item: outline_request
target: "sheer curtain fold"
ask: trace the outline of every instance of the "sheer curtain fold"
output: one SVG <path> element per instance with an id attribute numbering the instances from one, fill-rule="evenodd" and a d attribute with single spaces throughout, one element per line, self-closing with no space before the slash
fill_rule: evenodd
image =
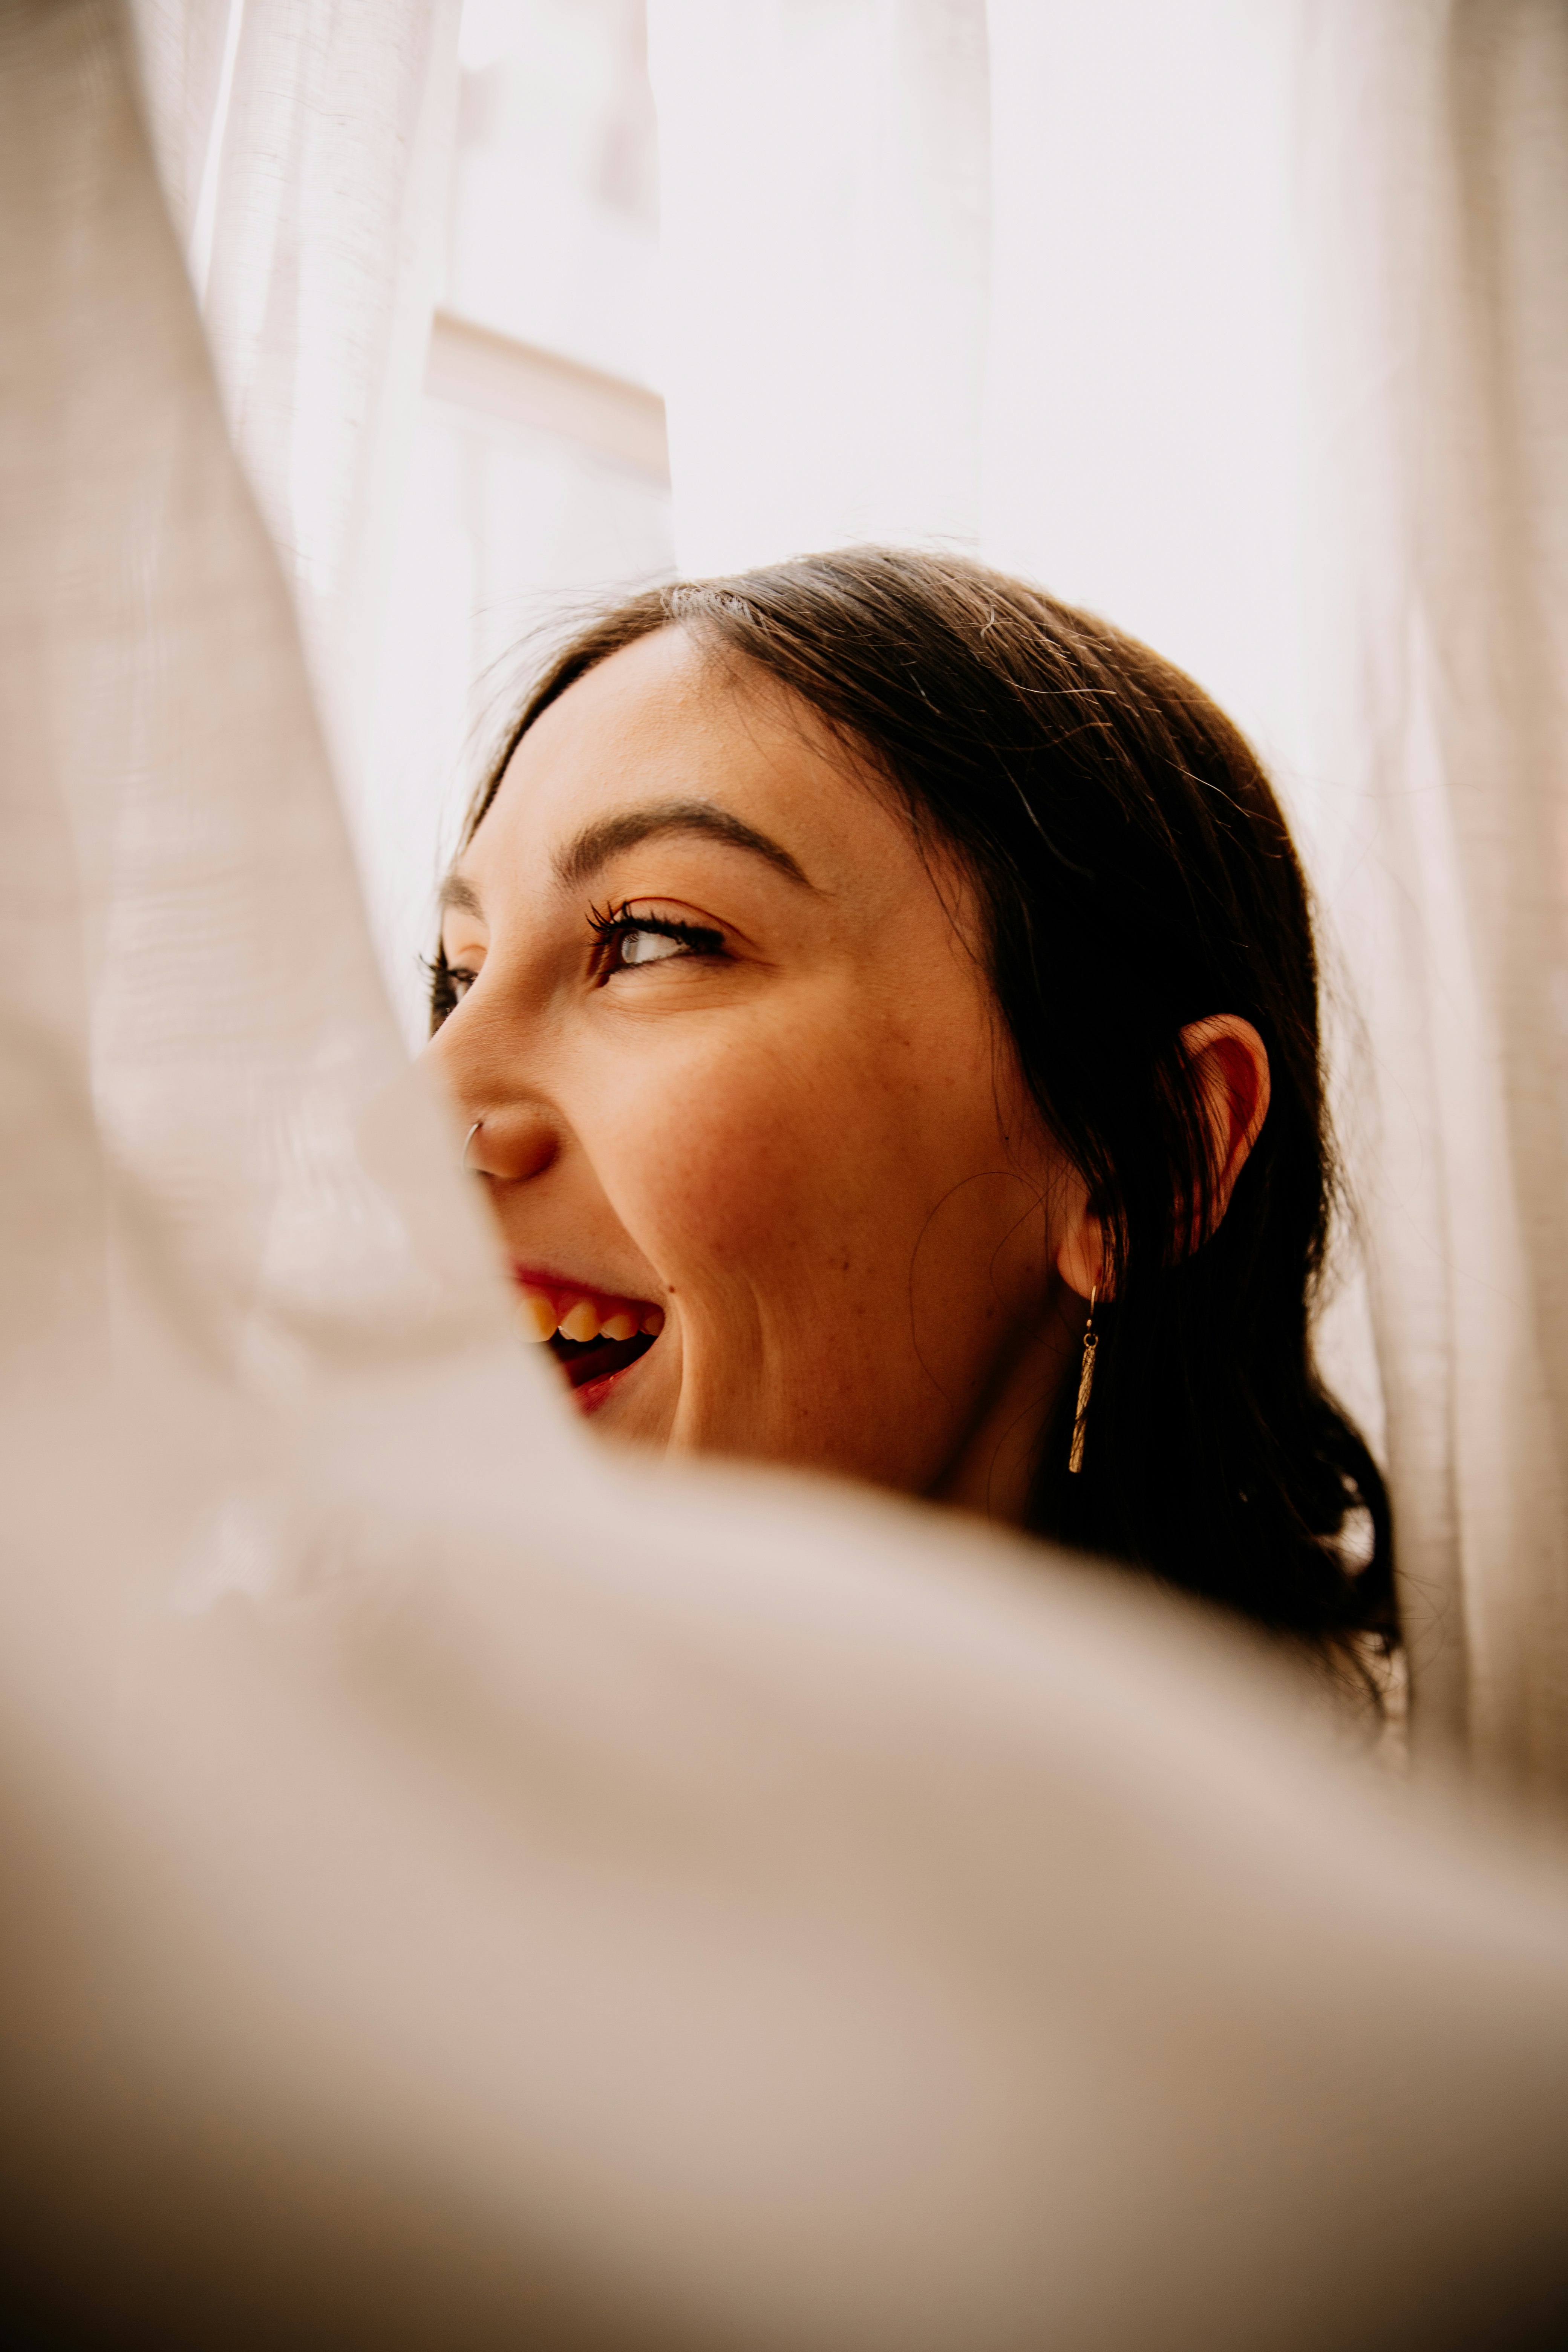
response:
<path id="1" fill-rule="evenodd" d="M 363 869 L 374 878 L 385 862 L 369 762 L 388 587 L 440 261 L 456 94 L 458 0 L 130 0 L 159 172 L 183 243 L 237 446 L 285 566 Z"/>
<path id="2" fill-rule="evenodd" d="M 1422 1737 L 1461 1744 L 1486 1775 L 1568 1804 L 1568 1030 L 1563 1013 L 1568 957 L 1568 18 L 1548 0 L 1431 9 L 1392 3 L 1377 9 L 1331 6 L 1305 13 L 1300 51 L 1316 531 L 1308 547 L 1319 878 L 1354 972 L 1363 1022 L 1354 1151 L 1375 1310 Z"/>

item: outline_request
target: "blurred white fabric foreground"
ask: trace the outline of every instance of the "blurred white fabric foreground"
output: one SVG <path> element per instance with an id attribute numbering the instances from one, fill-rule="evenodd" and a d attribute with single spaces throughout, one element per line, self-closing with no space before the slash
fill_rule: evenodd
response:
<path id="1" fill-rule="evenodd" d="M 668 400 L 678 545 L 687 569 L 731 568 L 861 536 L 957 541 L 1131 629 L 1190 669 L 1257 739 L 1282 784 L 1321 898 L 1335 993 L 1352 992 L 1339 1087 L 1360 1211 L 1374 1344 L 1355 1339 L 1350 1401 L 1386 1441 L 1411 1651 L 1416 1752 L 1460 1751 L 1482 1776 L 1568 1806 L 1568 9 L 1551 0 L 648 0 L 664 188 Z"/>
<path id="2" fill-rule="evenodd" d="M 1540 1862 L 1392 1800 L 1324 1749 L 1304 1695 L 1190 1615 L 917 1513 L 756 1479 L 613 1474 L 507 1338 L 444 1125 L 407 1079 L 378 990 L 279 568 L 227 444 L 192 299 L 132 108 L 121 21 L 104 0 L 0 0 L 0 670 L 5 1554 L 0 1587 L 0 2044 L 6 2294 L 48 2343 L 921 2347 L 1282 2347 L 1548 2342 L 1568 2152 L 1568 1910 Z"/>

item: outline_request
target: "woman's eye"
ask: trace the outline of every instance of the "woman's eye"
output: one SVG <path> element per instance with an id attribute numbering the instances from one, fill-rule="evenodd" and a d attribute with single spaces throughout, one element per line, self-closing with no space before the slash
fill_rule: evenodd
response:
<path id="1" fill-rule="evenodd" d="M 589 925 L 595 937 L 594 969 L 600 984 L 618 974 L 671 961 L 685 961 L 723 956 L 723 935 L 710 928 L 665 917 L 634 918 L 622 912 L 591 916 Z"/>
<path id="2" fill-rule="evenodd" d="M 459 1002 L 473 984 L 478 975 L 470 968 L 454 965 L 447 967 L 446 975 L 453 999 Z"/>
<path id="3" fill-rule="evenodd" d="M 651 930 L 628 928 L 618 934 L 618 968 L 638 966 L 679 957 L 691 951 L 680 939 Z"/>

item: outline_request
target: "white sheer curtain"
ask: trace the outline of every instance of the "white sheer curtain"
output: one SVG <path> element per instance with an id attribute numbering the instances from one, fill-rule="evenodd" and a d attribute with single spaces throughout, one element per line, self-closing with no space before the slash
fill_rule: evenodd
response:
<path id="1" fill-rule="evenodd" d="M 732 11 L 712 0 L 652 0 L 652 59 L 661 111 L 677 542 L 689 567 L 739 564 L 869 534 L 970 547 L 1116 619 L 1189 667 L 1255 736 L 1281 783 L 1323 900 L 1341 1108 L 1362 1227 L 1326 1336 L 1331 1368 L 1387 1457 L 1395 1497 L 1419 1748 L 1466 1749 L 1477 1769 L 1558 1804 L 1568 1799 L 1568 16 L 1554 0 L 852 0 L 826 13 L 801 0 Z"/>
<path id="2" fill-rule="evenodd" d="M 236 444 L 286 570 L 373 910 L 395 905 L 401 862 L 370 774 L 387 604 L 439 266 L 456 95 L 459 0 L 131 0 L 160 175 L 184 246 Z"/>
<path id="3" fill-rule="evenodd" d="M 1189 2346 L 1211 2352 L 1492 2340 L 1563 2289 L 1560 2217 L 1568 2180 L 1568 1927 L 1559 1895 L 1495 1823 L 1489 1850 L 1436 1809 L 1379 1813 L 1361 1769 L 1332 1759 L 1299 1686 L 1185 1612 L 921 1513 L 752 1475 L 651 1475 L 603 1460 L 508 1330 L 445 1121 L 411 1082 L 376 975 L 282 570 L 226 435 L 207 347 L 137 119 L 123 19 L 107 0 L 0 0 L 0 1487 L 6 1538 L 0 1568 L 0 2224 L 12 2314 L 78 2341 L 824 2347 Z"/>
<path id="4" fill-rule="evenodd" d="M 1419 1682 L 1429 1716 L 1459 1736 L 1484 1771 L 1568 1798 L 1568 12 L 1548 0 L 1493 0 L 1487 6 L 1333 5 L 1307 12 L 1301 54 L 1310 411 L 1310 741 L 1319 808 L 1318 866 L 1362 992 L 1363 1127 L 1355 1140 Z"/>

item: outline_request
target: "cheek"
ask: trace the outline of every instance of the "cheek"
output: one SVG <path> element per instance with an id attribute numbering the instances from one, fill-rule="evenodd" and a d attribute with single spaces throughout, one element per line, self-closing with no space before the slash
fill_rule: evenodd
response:
<path id="1" fill-rule="evenodd" d="M 849 1008 L 804 1004 L 793 1018 L 746 1023 L 716 1017 L 710 1034 L 648 1044 L 620 1059 L 614 1096 L 615 1115 L 579 1130 L 601 1181 L 626 1228 L 693 1311 L 747 1292 L 763 1321 L 776 1325 L 819 1312 L 825 1302 L 885 1321 L 892 1291 L 906 1320 L 910 1271 L 937 1204 L 982 1165 L 994 1166 L 999 1145 L 987 1081 L 988 1048 L 884 1013 L 873 1018 L 860 998 Z"/>
<path id="2" fill-rule="evenodd" d="M 767 1267 L 819 1255 L 858 1209 L 868 1157 L 865 1087 L 855 1056 L 841 1051 L 794 1049 L 773 1035 L 748 1036 L 715 1024 L 715 1034 L 670 1052 L 650 1053 L 622 1075 L 615 1122 L 596 1119 L 583 1139 L 617 1212 L 662 1273 L 692 1297 L 766 1275 Z"/>
<path id="3" fill-rule="evenodd" d="M 680 1333 L 679 1396 L 668 1433 L 679 1445 L 809 1463 L 921 1492 L 946 1463 L 1010 1338 L 1008 1295 L 1021 1296 L 1037 1278 L 1038 1223 L 998 1129 L 989 1029 L 866 1003 L 863 991 L 849 1004 L 815 997 L 750 1021 L 723 1014 L 677 1035 L 656 1028 L 612 1041 L 579 1096 L 585 1115 L 575 1129 L 610 1206 L 675 1298 Z"/>

